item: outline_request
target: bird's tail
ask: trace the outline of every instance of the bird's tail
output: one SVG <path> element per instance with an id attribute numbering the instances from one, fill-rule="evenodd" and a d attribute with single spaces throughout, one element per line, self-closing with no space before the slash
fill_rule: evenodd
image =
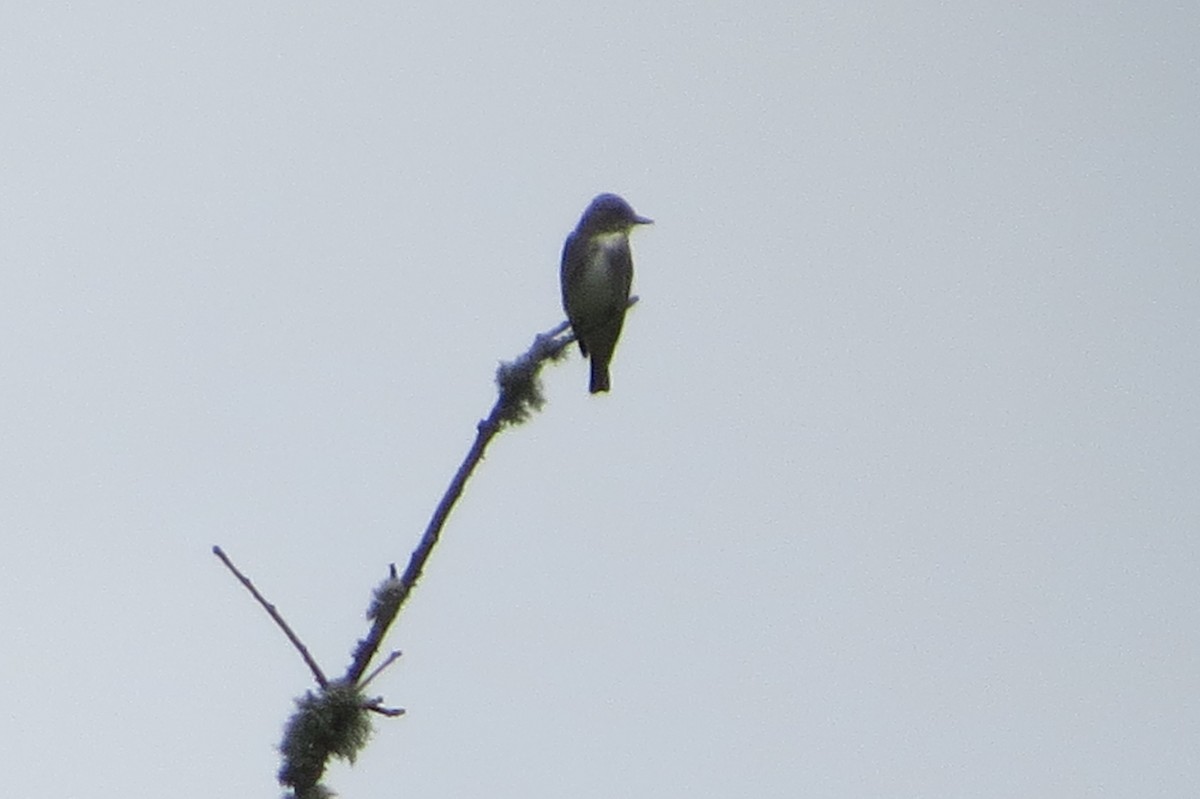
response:
<path id="1" fill-rule="evenodd" d="M 589 391 L 594 394 L 596 393 L 609 391 L 610 385 L 608 363 L 597 356 L 597 353 L 593 353 L 591 360 L 591 371 Z"/>

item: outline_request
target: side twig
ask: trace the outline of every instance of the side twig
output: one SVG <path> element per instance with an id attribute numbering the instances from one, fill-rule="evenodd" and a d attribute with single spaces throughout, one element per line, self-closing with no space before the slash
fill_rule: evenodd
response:
<path id="1" fill-rule="evenodd" d="M 248 578 L 238 570 L 219 546 L 213 546 L 213 552 L 245 587 L 266 611 L 297 650 L 313 674 L 316 681 L 321 688 L 327 688 L 328 680 L 305 646 L 278 612 L 274 605 L 267 601 Z"/>

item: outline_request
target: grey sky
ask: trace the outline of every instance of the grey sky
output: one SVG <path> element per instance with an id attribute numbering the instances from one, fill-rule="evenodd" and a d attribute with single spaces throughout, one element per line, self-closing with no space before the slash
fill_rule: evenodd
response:
<path id="1" fill-rule="evenodd" d="M 1183 797 L 1200 782 L 1199 372 L 1200 10 L 1188 4 L 894 4 L 856 11 L 837 4 L 361 4 L 357 7 L 9 2 L 0 12 L 0 536 L 0 699 L 7 792 L 15 797 L 274 796 L 280 724 L 310 681 L 301 661 L 208 551 L 219 542 L 283 611 L 330 673 L 345 668 L 372 585 L 409 552 L 493 397 L 492 370 L 561 318 L 556 271 L 562 240 L 594 193 L 616 190 L 657 224 L 633 234 L 636 306 L 613 361 L 611 395 L 590 398 L 578 355 L 548 372 L 546 412 L 499 439 L 450 521 L 445 540 L 389 644 L 406 655 L 374 688 L 410 715 L 382 723 L 360 762 L 330 775 L 342 796 L 661 797 Z"/>

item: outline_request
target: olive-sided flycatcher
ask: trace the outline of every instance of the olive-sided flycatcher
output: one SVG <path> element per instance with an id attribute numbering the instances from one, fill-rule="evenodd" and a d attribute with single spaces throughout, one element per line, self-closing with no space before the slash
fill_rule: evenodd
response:
<path id="1" fill-rule="evenodd" d="M 637 215 L 626 201 L 613 193 L 596 196 L 582 215 L 576 228 L 566 239 L 561 262 L 561 282 L 563 306 L 584 356 L 590 358 L 591 373 L 589 391 L 593 393 L 609 391 L 609 364 L 622 327 L 630 292 L 632 277 L 632 261 L 628 238 L 630 230 L 636 225 L 651 224 L 652 220 Z"/>

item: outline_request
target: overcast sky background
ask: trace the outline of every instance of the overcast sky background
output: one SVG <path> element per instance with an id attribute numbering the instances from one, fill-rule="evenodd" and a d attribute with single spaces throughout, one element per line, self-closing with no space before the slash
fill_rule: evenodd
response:
<path id="1" fill-rule="evenodd" d="M 373 585 L 409 553 L 493 398 L 493 369 L 561 319 L 557 272 L 561 243 L 594 193 L 615 190 L 658 224 L 634 234 L 636 306 L 616 353 L 611 395 L 590 397 L 578 354 L 546 374 L 546 411 L 494 443 L 389 643 L 406 654 L 372 689 L 410 714 L 384 721 L 356 766 L 331 771 L 329 783 L 345 797 L 1181 797 L 1200 785 L 1200 269 L 1200 7 L 1190 3 L 885 4 L 865 11 L 834 3 L 364 3 L 353 5 L 6 2 L 0 10 L 0 744 L 6 793 L 16 797 L 275 796 L 280 727 L 311 677 L 285 639 L 208 551 L 219 543 L 283 612 L 331 675 L 345 669 Z"/>

